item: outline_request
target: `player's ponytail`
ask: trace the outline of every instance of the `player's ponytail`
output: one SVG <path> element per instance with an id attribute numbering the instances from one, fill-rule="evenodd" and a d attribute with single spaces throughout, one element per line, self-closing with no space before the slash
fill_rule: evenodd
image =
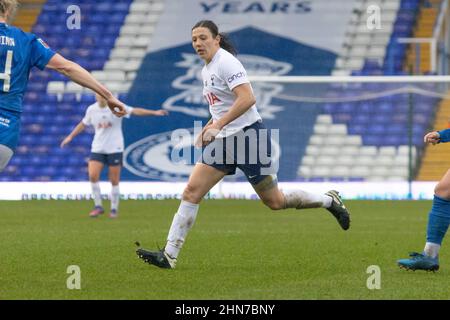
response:
<path id="1" fill-rule="evenodd" d="M 209 29 L 215 39 L 219 34 L 220 38 L 220 47 L 234 55 L 238 54 L 234 46 L 227 35 L 223 33 L 219 33 L 218 27 L 217 26 L 213 21 L 209 20 L 202 20 L 198 22 L 193 26 L 192 30 L 199 27 L 203 27 Z"/>
<path id="2" fill-rule="evenodd" d="M 237 53 L 236 50 L 234 46 L 227 35 L 223 33 L 219 33 L 220 39 L 220 47 L 234 55 L 238 54 Z"/>

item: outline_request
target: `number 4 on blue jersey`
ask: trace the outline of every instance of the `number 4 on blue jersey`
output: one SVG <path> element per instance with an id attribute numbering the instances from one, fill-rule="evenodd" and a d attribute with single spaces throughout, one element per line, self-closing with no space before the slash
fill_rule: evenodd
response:
<path id="1" fill-rule="evenodd" d="M 35 66 L 42 70 L 44 69 L 49 61 L 55 53 L 42 40 L 37 38 L 34 34 L 24 32 L 17 28 L 8 25 L 4 23 L 0 23 L 0 108 L 18 112 L 22 112 L 22 100 L 27 87 L 29 74 L 30 70 Z"/>

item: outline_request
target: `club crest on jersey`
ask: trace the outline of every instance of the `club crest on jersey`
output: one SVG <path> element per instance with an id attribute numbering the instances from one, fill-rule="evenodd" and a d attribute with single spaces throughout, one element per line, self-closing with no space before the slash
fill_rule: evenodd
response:
<path id="1" fill-rule="evenodd" d="M 112 123 L 110 122 L 102 122 L 104 123 L 99 123 L 97 126 L 98 129 L 105 129 L 110 128 L 112 127 Z"/>
<path id="2" fill-rule="evenodd" d="M 47 49 L 49 49 L 50 48 L 48 44 L 40 38 L 36 39 Z"/>

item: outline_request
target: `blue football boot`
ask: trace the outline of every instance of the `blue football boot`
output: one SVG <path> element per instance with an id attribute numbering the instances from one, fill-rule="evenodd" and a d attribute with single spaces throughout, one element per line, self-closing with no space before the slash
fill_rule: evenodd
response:
<path id="1" fill-rule="evenodd" d="M 415 271 L 416 270 L 435 271 L 439 270 L 439 261 L 438 257 L 434 258 L 428 256 L 423 253 L 412 252 L 409 259 L 402 259 L 397 261 L 398 266 L 407 270 L 411 270 Z"/>

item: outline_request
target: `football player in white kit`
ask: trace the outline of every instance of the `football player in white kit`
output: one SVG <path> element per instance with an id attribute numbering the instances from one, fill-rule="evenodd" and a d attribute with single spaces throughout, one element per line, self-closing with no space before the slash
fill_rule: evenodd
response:
<path id="1" fill-rule="evenodd" d="M 268 144 L 267 153 L 270 157 L 271 138 L 263 137 L 264 126 L 256 106 L 252 88 L 244 68 L 238 59 L 234 56 L 235 50 L 224 35 L 220 34 L 214 21 L 204 20 L 197 23 L 192 29 L 192 45 L 199 56 L 206 63 L 202 70 L 203 86 L 203 94 L 208 103 L 212 118 L 203 129 L 197 143 L 204 148 L 202 160 L 195 165 L 183 194 L 181 203 L 170 227 L 166 247 L 158 251 L 150 251 L 139 247 L 136 251 L 137 255 L 146 262 L 162 268 L 175 268 L 178 256 L 188 232 L 195 222 L 200 202 L 212 187 L 228 174 L 234 174 L 237 167 L 242 170 L 265 205 L 274 210 L 293 208 L 299 209 L 308 208 L 326 208 L 337 220 L 342 229 L 347 230 L 350 225 L 350 216 L 337 191 L 332 190 L 324 194 L 314 194 L 304 191 L 283 192 L 278 188 L 276 172 L 262 171 L 269 166 L 260 159 L 255 163 L 249 160 L 254 152 L 258 152 L 257 146 Z M 241 152 L 236 152 L 235 137 L 246 134 L 249 130 L 254 132 L 255 140 L 245 145 Z M 245 153 L 245 163 L 239 162 L 240 153 Z M 211 150 L 215 150 L 215 154 L 212 156 Z M 234 149 L 230 149 L 230 144 Z"/>
<path id="2" fill-rule="evenodd" d="M 84 117 L 73 130 L 61 143 L 61 147 L 63 147 L 71 142 L 73 138 L 83 131 L 86 126 L 93 126 L 95 130 L 95 134 L 92 142 L 90 159 L 88 163 L 88 172 L 95 204 L 95 208 L 89 213 L 90 217 L 96 217 L 104 213 L 104 209 L 102 205 L 101 192 L 99 182 L 101 172 L 105 165 L 108 166 L 108 172 L 109 180 L 112 184 L 111 193 L 111 206 L 110 217 L 115 219 L 118 215 L 118 210 L 120 195 L 119 187 L 120 177 L 124 147 L 124 142 L 122 130 L 122 119 L 113 115 L 106 106 L 106 100 L 97 94 L 96 97 L 97 102 L 88 107 Z M 125 106 L 126 113 L 125 118 L 129 118 L 131 115 L 142 116 L 164 116 L 169 113 L 165 110 L 150 110 L 142 108 L 134 108 L 129 106 Z"/>

